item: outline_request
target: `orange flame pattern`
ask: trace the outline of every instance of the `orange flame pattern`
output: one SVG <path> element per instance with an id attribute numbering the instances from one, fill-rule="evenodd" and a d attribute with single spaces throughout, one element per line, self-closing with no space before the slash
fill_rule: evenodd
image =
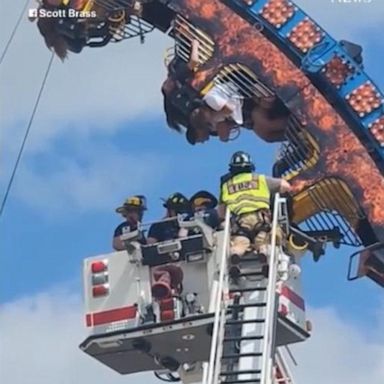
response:
<path id="1" fill-rule="evenodd" d="M 307 129 L 311 135 L 317 139 L 320 148 L 321 158 L 315 166 L 292 179 L 295 190 L 299 191 L 324 178 L 334 176 L 343 179 L 350 187 L 355 197 L 360 203 L 378 238 L 384 241 L 384 179 L 377 167 L 365 148 L 345 122 L 304 74 L 273 44 L 258 31 L 256 26 L 250 24 L 218 0 L 172 0 L 172 8 L 210 35 L 216 45 L 215 53 L 212 59 L 204 65 L 193 80 L 192 85 L 198 90 L 202 89 L 207 82 L 211 80 L 221 66 L 236 62 L 244 64 L 253 70 L 262 82 L 275 91 Z M 305 20 L 290 37 L 300 49 L 308 49 L 320 39 L 322 32 L 309 20 Z M 378 104 L 371 87 L 363 87 L 364 97 L 369 93 L 372 106 Z M 382 131 L 383 120 L 372 126 L 372 133 Z M 352 100 L 357 100 L 355 95 L 351 96 Z M 361 111 L 368 111 L 365 105 Z M 306 38 L 301 36 L 310 33 Z"/>

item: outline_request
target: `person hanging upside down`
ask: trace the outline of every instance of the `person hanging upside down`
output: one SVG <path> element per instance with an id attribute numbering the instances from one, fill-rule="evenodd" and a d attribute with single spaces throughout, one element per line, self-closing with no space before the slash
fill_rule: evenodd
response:
<path id="1" fill-rule="evenodd" d="M 260 138 L 267 142 L 280 142 L 286 139 L 285 135 L 289 120 L 290 112 L 278 98 L 271 96 L 272 97 L 257 98 L 253 98 L 253 107 L 251 113 L 251 122 L 253 130 Z"/>
<path id="2" fill-rule="evenodd" d="M 192 111 L 190 118 L 190 124 L 187 131 L 187 139 L 190 144 L 201 143 L 207 141 L 210 136 L 218 136 L 221 141 L 227 142 L 233 129 L 242 125 L 243 123 L 242 107 L 243 99 L 240 93 L 232 83 L 226 82 L 227 83 L 217 84 L 212 87 L 203 98 L 203 105 Z"/>

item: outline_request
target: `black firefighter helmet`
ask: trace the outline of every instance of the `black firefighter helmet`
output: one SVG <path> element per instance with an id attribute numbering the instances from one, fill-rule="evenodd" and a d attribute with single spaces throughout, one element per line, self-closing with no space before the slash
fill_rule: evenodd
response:
<path id="1" fill-rule="evenodd" d="M 167 199 L 163 199 L 164 202 L 163 205 L 165 208 L 174 210 L 177 214 L 191 213 L 191 205 L 189 200 L 182 194 L 178 192 L 175 193 L 171 194 Z"/>

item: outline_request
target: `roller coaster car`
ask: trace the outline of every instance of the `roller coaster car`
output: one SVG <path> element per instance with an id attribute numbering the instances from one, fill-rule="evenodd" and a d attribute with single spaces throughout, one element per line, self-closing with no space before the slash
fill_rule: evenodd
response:
<path id="1" fill-rule="evenodd" d="M 209 360 L 209 356 L 214 315 L 210 308 L 214 308 L 212 292 L 217 284 L 218 268 L 223 252 L 224 231 L 215 232 L 199 219 L 189 221 L 179 221 L 179 225 L 187 230 L 199 229 L 199 234 L 154 244 L 141 246 L 137 243 L 135 234 L 124 237 L 124 241 L 132 245 L 125 251 L 89 258 L 84 261 L 84 290 L 86 313 L 86 324 L 91 333 L 80 346 L 83 351 L 121 374 L 127 374 L 144 371 L 157 371 L 163 369 L 174 371 L 185 363 L 192 364 Z M 309 337 L 306 326 L 304 301 L 301 297 L 300 279 L 296 277 L 288 281 L 280 288 L 279 315 L 277 326 L 277 345 L 285 345 L 302 341 Z M 172 289 L 172 276 L 167 276 L 167 271 L 182 280 L 181 287 L 178 291 Z M 166 294 L 158 298 L 159 290 L 153 288 L 160 285 Z M 159 280 L 156 275 L 158 271 L 166 273 Z"/>
<path id="2" fill-rule="evenodd" d="M 130 16 L 131 23 L 115 26 L 106 33 L 104 25 L 85 33 L 81 26 L 70 24 L 56 37 L 48 18 L 39 20 L 46 23 L 47 29 L 42 32 L 48 46 L 65 58 L 67 48 L 78 53 L 85 44 L 97 46 L 135 36 L 142 36 L 156 27 L 163 31 L 173 26 L 169 34 L 175 41 L 174 56 L 185 63 L 189 61 L 193 40 L 199 40 L 198 70 L 188 86 L 164 91 L 168 123 L 180 131 L 180 126 L 189 127 L 189 116 L 196 100 L 201 100 L 211 87 L 228 82 L 235 84 L 244 98 L 243 112 L 246 127 L 251 128 L 266 141 L 286 140 L 283 155 L 276 166 L 277 173 L 291 182 L 297 189 L 294 221 L 302 230 L 317 231 L 331 231 L 338 228 L 343 236 L 338 243 L 356 246 L 368 246 L 384 240 L 383 208 L 384 168 L 384 95 L 362 69 L 362 47 L 347 41 L 338 42 L 296 5 L 287 1 L 251 1 L 217 0 L 196 1 L 182 0 L 142 1 L 142 18 Z M 101 14 L 133 7 L 134 0 L 105 0 L 98 2 L 87 0 L 76 0 L 80 8 L 91 5 L 101 7 Z M 269 113 L 252 104 L 254 100 L 270 100 L 271 96 L 281 101 L 282 111 L 272 108 Z M 262 124 L 254 123 L 258 118 L 267 124 L 261 129 Z M 280 116 L 285 125 L 283 130 L 279 124 Z M 55 48 L 55 44 L 64 42 L 64 46 Z M 375 265 L 382 259 L 375 257 Z"/>
<path id="3" fill-rule="evenodd" d="M 190 119 L 192 112 L 198 108 L 205 108 L 209 111 L 216 113 L 203 99 L 208 94 L 213 87 L 220 87 L 225 94 L 226 87 L 237 90 L 238 97 L 242 99 L 242 106 L 241 111 L 243 118 L 243 122 L 242 127 L 252 130 L 267 142 L 273 142 L 285 140 L 285 132 L 290 116 L 290 112 L 281 100 L 271 92 L 263 89 L 251 71 L 241 65 L 233 64 L 220 70 L 212 81 L 208 82 L 201 91 L 198 91 L 192 86 L 190 81 L 179 81 L 175 63 L 182 61 L 180 57 L 175 57 L 169 65 L 169 72 L 167 81 L 163 87 L 164 103 L 164 107 L 167 118 L 168 125 L 172 128 L 179 130 L 181 125 L 188 129 L 190 126 Z M 211 136 L 217 136 L 217 132 L 213 129 L 210 133 Z M 173 87 L 167 87 L 168 80 L 172 83 Z M 193 76 L 198 76 L 200 72 L 196 71 Z M 205 126 L 204 121 L 201 121 L 200 126 Z M 234 122 L 233 128 L 239 127 Z M 214 126 L 214 120 L 212 117 L 212 126 Z M 228 95 L 229 100 L 232 97 Z"/>
<path id="4" fill-rule="evenodd" d="M 112 36 L 110 32 L 108 23 L 104 22 L 94 23 L 86 25 L 83 20 L 59 19 L 57 22 L 56 30 L 67 42 L 69 46 L 69 50 L 75 53 L 80 53 L 85 46 L 98 47 L 105 46 L 110 41 Z"/>
<path id="5" fill-rule="evenodd" d="M 60 58 L 65 59 L 68 50 L 79 54 L 85 46 L 94 47 L 102 47 L 111 42 L 117 42 L 139 36 L 143 43 L 145 34 L 152 31 L 156 26 L 163 31 L 169 27 L 172 11 L 163 6 L 153 2 L 141 1 L 127 1 L 123 2 L 107 1 L 103 2 L 79 1 L 72 2 L 68 1 L 44 2 L 38 8 L 53 11 L 61 11 L 60 17 L 50 18 L 43 17 L 38 19 L 38 27 L 48 47 L 53 49 Z M 73 9 L 79 12 L 80 17 L 67 17 L 65 12 Z M 152 24 L 156 11 L 159 16 L 159 21 Z M 80 16 L 86 12 L 90 13 L 88 17 Z M 145 18 L 149 19 L 152 23 L 146 22 Z M 141 5 L 137 10 L 136 4 Z"/>
<path id="6" fill-rule="evenodd" d="M 348 280 L 352 281 L 362 276 L 367 276 L 373 280 L 378 284 L 384 288 L 384 243 L 375 243 L 368 246 L 361 250 L 354 253 L 350 256 L 350 261 L 348 271 Z M 353 267 L 356 257 L 359 257 L 357 268 L 355 274 L 353 271 Z"/>

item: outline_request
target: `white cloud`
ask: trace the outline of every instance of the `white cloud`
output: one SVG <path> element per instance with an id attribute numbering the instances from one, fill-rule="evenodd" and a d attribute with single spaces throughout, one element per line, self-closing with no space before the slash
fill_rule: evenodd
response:
<path id="1" fill-rule="evenodd" d="M 150 190 L 164 175 L 167 161 L 144 152 L 138 155 L 133 144 L 125 148 L 126 154 L 111 142 L 120 131 L 137 130 L 135 121 L 142 118 L 151 119 L 161 114 L 162 106 L 160 87 L 166 73 L 163 63 L 163 55 L 166 47 L 170 46 L 170 39 L 159 32 L 148 34 L 146 43 L 141 45 L 138 38 L 96 49 L 85 48 L 80 55 L 73 54 L 63 63 L 55 59 L 42 99 L 31 130 L 15 183 L 12 195 L 47 214 L 62 208 L 83 210 L 108 207 L 134 189 Z M 8 179 L 28 121 L 50 54 L 35 24 L 28 22 L 26 14 L 0 70 L 0 136 L 2 165 L 0 174 L 3 190 Z M 1 21 L 0 47 L 4 46 L 22 7 L 23 0 L 14 1 L 8 0 L 2 3 Z"/>
<path id="2" fill-rule="evenodd" d="M 1 335 L 0 362 L 0 381 L 5 383 L 20 384 L 73 384 L 84 383 L 103 384 L 107 383 L 114 384 L 131 382 L 153 384 L 155 380 L 151 374 L 137 375 L 129 378 L 120 375 L 109 369 L 83 353 L 77 348 L 86 334 L 84 328 L 80 301 L 77 295 L 73 295 L 66 291 L 61 290 L 22 299 L 2 306 L 0 311 Z"/>
<path id="3" fill-rule="evenodd" d="M 148 193 L 167 176 L 168 158 L 164 156 L 160 157 L 145 153 L 137 153 L 137 151 L 123 152 L 111 145 L 106 144 L 102 145 L 90 143 L 89 147 L 79 150 L 73 158 L 71 152 L 63 156 L 52 154 L 47 158 L 49 165 L 45 165 L 45 157 L 40 158 L 38 163 L 26 160 L 20 170 L 15 183 L 15 196 L 25 203 L 39 210 L 45 215 L 70 213 L 74 210 L 80 214 L 85 211 L 92 210 L 110 209 L 124 199 L 127 195 L 144 191 Z"/>
<path id="4" fill-rule="evenodd" d="M 86 331 L 83 325 L 82 311 L 79 296 L 69 293 L 66 289 L 56 290 L 27 297 L 4 304 L 0 309 L 1 336 L 2 344 L 0 351 L 0 378 L 2 382 L 17 384 L 72 384 L 84 382 L 96 384 L 114 384 L 131 382 L 152 384 L 157 383 L 150 373 L 136 376 L 120 376 L 79 351 L 77 346 L 86 337 Z M 295 348 L 295 355 L 299 363 L 296 373 L 297 384 L 351 384 L 381 384 L 384 373 L 384 352 L 383 327 L 379 325 L 380 315 L 377 324 L 370 324 L 368 328 L 359 329 L 347 319 L 342 318 L 331 309 L 311 309 L 310 312 L 314 325 L 313 335 L 310 340 Z M 375 335 L 375 339 L 368 340 L 367 334 Z"/>
<path id="5" fill-rule="evenodd" d="M 101 134 L 109 136 L 120 130 L 132 129 L 136 125 L 129 123 L 140 117 L 150 118 L 162 114 L 162 99 L 160 88 L 167 73 L 163 61 L 165 49 L 172 44 L 170 38 L 159 32 L 155 31 L 147 36 L 145 45 L 140 44 L 139 39 L 135 38 L 101 48 L 86 48 L 79 54 L 71 54 L 64 64 L 55 58 L 35 119 L 26 151 L 31 152 L 45 151 L 51 147 L 57 138 Z M 14 152 L 19 145 L 33 107 L 50 55 L 38 30 L 36 24 L 28 21 L 26 14 L 5 58 L 0 73 L 0 123 L 2 127 L 0 134 L 0 140 L 3 150 Z M 4 47 L 24 2 L 23 0 L 7 0 L 2 2 L 0 47 Z"/>
<path id="6" fill-rule="evenodd" d="M 384 308 L 378 309 L 377 324 L 367 324 L 365 328 L 359 329 L 352 324 L 353 319 L 342 318 L 332 308 L 324 308 L 320 309 L 311 309 L 309 313 L 314 325 L 313 335 L 308 341 L 293 348 L 296 357 L 299 363 L 296 374 L 299 383 L 322 384 L 326 383 L 335 384 L 382 384 L 384 375 L 384 329 L 382 325 L 382 316 L 384 312 Z"/>
<path id="7" fill-rule="evenodd" d="M 156 31 L 147 36 L 146 43 L 141 45 L 138 38 L 128 40 L 101 48 L 86 48 L 79 54 L 70 54 L 69 58 L 63 63 L 55 59 L 39 112 L 39 118 L 66 122 L 82 120 L 95 122 L 101 119 L 110 123 L 122 118 L 132 118 L 149 111 L 161 102 L 160 86 L 166 73 L 163 63 L 163 56 L 165 48 L 171 45 L 171 39 Z M 39 32 L 35 23 L 30 23 L 25 16 L 22 23 L 3 63 L 1 74 L 2 93 L 7 96 L 1 100 L 1 107 L 4 112 L 2 120 L 15 122 L 29 115 L 50 55 Z M 3 46 L 15 22 L 16 15 L 4 12 L 2 19 L 2 37 L 0 42 Z M 6 0 L 4 8 L 20 9 L 23 1 Z"/>

